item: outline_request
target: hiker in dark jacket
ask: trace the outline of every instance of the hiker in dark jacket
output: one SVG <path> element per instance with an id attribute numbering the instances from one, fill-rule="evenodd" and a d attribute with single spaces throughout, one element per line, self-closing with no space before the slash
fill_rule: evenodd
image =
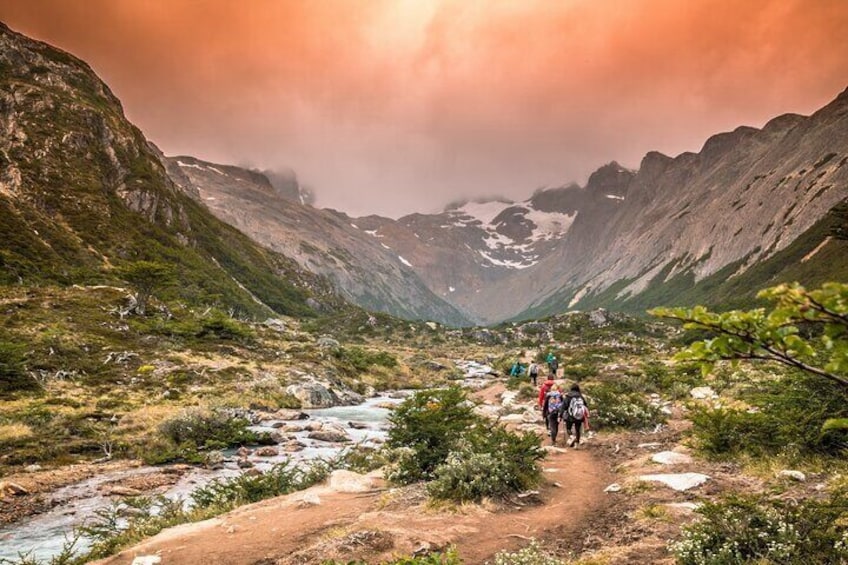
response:
<path id="1" fill-rule="evenodd" d="M 547 429 L 549 427 L 548 416 L 548 402 L 549 398 L 547 394 L 554 385 L 554 381 L 553 376 L 549 376 L 541 385 L 538 398 L 538 405 L 542 412 L 542 417 Z"/>
<path id="2" fill-rule="evenodd" d="M 559 422 L 562 416 L 562 412 L 564 400 L 562 393 L 559 386 L 555 384 L 547 394 L 548 398 L 548 415 L 547 417 L 549 434 L 551 438 L 552 445 L 555 445 L 559 427 Z"/>
<path id="3" fill-rule="evenodd" d="M 563 415 L 566 425 L 566 431 L 570 438 L 568 442 L 568 447 L 573 447 L 579 444 L 581 439 L 581 431 L 584 421 L 588 419 L 588 409 L 584 398 L 580 391 L 579 385 L 575 383 L 571 387 L 564 399 L 562 409 Z M 572 427 L 574 430 L 574 435 L 572 435 Z"/>

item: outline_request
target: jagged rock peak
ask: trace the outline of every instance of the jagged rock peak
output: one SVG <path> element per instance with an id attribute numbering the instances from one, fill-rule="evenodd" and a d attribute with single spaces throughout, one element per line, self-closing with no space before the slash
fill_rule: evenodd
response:
<path id="1" fill-rule="evenodd" d="M 601 191 L 606 194 L 623 195 L 636 172 L 623 167 L 614 160 L 598 169 L 590 175 L 587 185 L 587 189 L 594 192 Z"/>

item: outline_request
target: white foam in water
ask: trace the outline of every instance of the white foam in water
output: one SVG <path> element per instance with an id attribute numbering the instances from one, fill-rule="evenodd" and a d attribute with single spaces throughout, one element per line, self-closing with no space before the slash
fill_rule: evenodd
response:
<path id="1" fill-rule="evenodd" d="M 17 560 L 22 553 L 39 560 L 48 560 L 62 550 L 66 537 L 72 535 L 74 528 L 93 518 L 98 509 L 109 507 L 114 499 L 100 493 L 98 489 L 102 484 L 138 475 L 161 471 L 158 467 L 147 466 L 134 469 L 106 473 L 57 490 L 49 500 L 59 503 L 49 511 L 0 529 L 0 559 Z M 282 452 L 277 456 L 251 460 L 257 469 L 264 471 L 288 459 L 299 462 L 321 458 L 328 459 L 338 455 L 342 449 L 360 443 L 375 445 L 387 436 L 386 421 L 390 411 L 377 405 L 388 403 L 400 403 L 402 398 L 375 397 L 358 406 L 341 406 L 316 410 L 305 410 L 310 416 L 309 421 L 344 427 L 352 442 L 342 445 L 308 439 L 306 431 L 293 434 L 308 447 L 299 452 L 289 453 Z M 238 476 L 241 472 L 232 456 L 235 450 L 224 452 L 228 459 L 223 469 L 213 470 L 198 468 L 187 473 L 163 494 L 172 500 L 180 497 L 187 499 L 193 490 L 214 480 Z M 346 424 L 352 421 L 368 424 L 365 429 L 350 429 Z M 82 537 L 75 546 L 82 551 L 91 544 Z M 251 429 L 271 432 L 271 421 Z"/>

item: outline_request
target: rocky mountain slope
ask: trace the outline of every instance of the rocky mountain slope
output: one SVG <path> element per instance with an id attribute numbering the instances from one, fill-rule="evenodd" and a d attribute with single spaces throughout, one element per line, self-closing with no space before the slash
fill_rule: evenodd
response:
<path id="1" fill-rule="evenodd" d="M 435 215 L 411 215 L 394 221 L 373 217 L 355 219 L 355 223 L 408 259 L 432 289 L 476 318 L 487 322 L 552 314 L 569 309 L 602 306 L 636 310 L 659 304 L 683 304 L 695 301 L 716 302 L 712 299 L 746 287 L 740 280 L 759 285 L 794 279 L 814 283 L 829 277 L 846 277 L 847 244 L 828 235 L 828 212 L 848 196 L 848 90 L 812 116 L 786 115 L 774 119 L 761 129 L 745 127 L 711 137 L 699 153 L 685 153 L 673 158 L 654 152 L 646 154 L 638 171 L 630 171 L 613 162 L 595 171 L 585 187 L 573 186 L 539 191 L 525 202 L 467 202 Z M 749 299 L 758 286 L 747 290 Z"/>
<path id="2" fill-rule="evenodd" d="M 412 264 L 396 251 L 367 235 L 346 215 L 330 210 L 321 210 L 292 200 L 263 174 L 236 167 L 205 162 L 192 157 L 181 156 L 163 159 L 169 175 L 184 192 L 195 197 L 219 218 L 236 227 L 262 244 L 295 260 L 304 269 L 328 277 L 343 296 L 368 309 L 386 312 L 406 318 L 435 320 L 454 325 L 468 324 L 468 319 L 455 308 L 437 296 L 422 282 Z"/>
<path id="3" fill-rule="evenodd" d="M 315 308 L 342 304 L 328 283 L 280 254 L 266 250 L 233 228 L 220 221 L 175 186 L 168 177 L 156 151 L 125 117 L 120 102 L 85 63 L 65 52 L 23 36 L 0 24 L 0 267 L 0 282 L 7 284 L 83 284 L 116 282 L 115 268 L 138 260 L 157 261 L 174 266 L 179 282 L 169 292 L 193 303 L 216 305 L 246 314 L 265 316 L 275 313 L 310 315 Z"/>

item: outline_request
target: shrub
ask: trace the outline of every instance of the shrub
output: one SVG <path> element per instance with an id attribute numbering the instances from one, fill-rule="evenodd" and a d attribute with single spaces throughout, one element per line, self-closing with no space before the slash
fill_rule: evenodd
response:
<path id="1" fill-rule="evenodd" d="M 439 552 L 429 553 L 425 555 L 406 557 L 401 557 L 385 562 L 381 562 L 381 565 L 463 565 L 455 548 L 451 547 L 443 552 Z M 364 561 L 349 561 L 342 564 L 339 561 L 330 560 L 322 562 L 322 565 L 370 565 Z"/>
<path id="2" fill-rule="evenodd" d="M 38 383 L 32 378 L 25 373 L 24 348 L 22 345 L 13 343 L 6 341 L 0 341 L 0 397 L 2 397 L 18 391 L 30 391 L 39 389 Z"/>
<path id="3" fill-rule="evenodd" d="M 391 473 L 392 480 L 404 484 L 431 478 L 436 467 L 447 459 L 449 452 L 455 448 L 463 434 L 479 419 L 473 412 L 465 391 L 455 386 L 444 389 L 420 391 L 400 404 L 388 418 L 392 425 L 386 445 L 391 450 L 394 467 Z"/>
<path id="4" fill-rule="evenodd" d="M 390 353 L 383 351 L 373 352 L 357 346 L 352 347 L 340 347 L 334 350 L 332 354 L 334 358 L 340 362 L 343 370 L 347 368 L 346 372 L 354 375 L 368 371 L 373 365 L 390 369 L 397 367 L 398 363 L 397 359 Z"/>
<path id="5" fill-rule="evenodd" d="M 835 426 L 824 427 L 828 419 L 848 418 L 848 393 L 839 385 L 814 376 L 797 374 L 766 382 L 744 394 L 744 398 L 754 407 L 750 410 L 700 408 L 693 413 L 693 433 L 701 449 L 709 456 L 723 457 L 745 452 L 751 455 L 778 454 L 796 457 L 814 453 L 830 456 L 840 456 L 848 445 L 848 430 Z"/>
<path id="6" fill-rule="evenodd" d="M 195 508 L 205 509 L 214 508 L 221 511 L 307 488 L 326 478 L 330 470 L 330 465 L 317 460 L 305 468 L 293 465 L 289 459 L 284 462 L 276 465 L 269 470 L 259 475 L 254 476 L 243 474 L 227 479 L 216 479 L 194 491 L 191 496 Z"/>
<path id="7" fill-rule="evenodd" d="M 245 444 L 256 443 L 263 439 L 260 435 L 248 429 L 249 423 L 245 418 L 232 417 L 221 411 L 199 410 L 185 410 L 178 416 L 162 423 L 159 427 L 160 433 L 174 444 L 182 448 L 197 449 L 220 448 Z"/>
<path id="8" fill-rule="evenodd" d="M 848 490 L 839 487 L 830 497 L 821 500 L 809 499 L 797 502 L 768 499 L 762 495 L 730 497 L 715 503 L 707 502 L 697 511 L 704 517 L 694 524 L 684 528 L 682 538 L 669 546 L 681 565 L 717 565 L 731 563 L 844 563 L 848 558 L 848 531 L 845 526 L 848 519 Z"/>
<path id="9" fill-rule="evenodd" d="M 665 421 L 665 417 L 657 406 L 652 405 L 644 394 L 631 392 L 621 385 L 613 383 L 595 384 L 584 391 L 590 409 L 592 426 L 598 428 L 614 428 L 643 429 L 653 427 Z"/>
<path id="10" fill-rule="evenodd" d="M 387 464 L 385 453 L 379 449 L 363 445 L 357 445 L 343 451 L 338 455 L 333 464 L 335 468 L 345 469 L 359 473 L 367 473 L 380 468 Z"/>
<path id="11" fill-rule="evenodd" d="M 545 457 L 539 443 L 538 435 L 531 433 L 515 434 L 500 426 L 492 428 L 486 424 L 479 424 L 468 432 L 455 450 L 450 452 L 445 462 L 434 470 L 435 479 L 428 485 L 428 492 L 433 498 L 459 501 L 478 501 L 484 497 L 502 497 L 512 493 L 523 491 L 538 484 L 541 474 L 537 462 Z"/>
<path id="12" fill-rule="evenodd" d="M 527 546 L 519 550 L 512 552 L 502 551 L 495 555 L 494 561 L 494 565 L 562 565 L 563 562 L 543 549 L 537 540 L 532 539 Z"/>

